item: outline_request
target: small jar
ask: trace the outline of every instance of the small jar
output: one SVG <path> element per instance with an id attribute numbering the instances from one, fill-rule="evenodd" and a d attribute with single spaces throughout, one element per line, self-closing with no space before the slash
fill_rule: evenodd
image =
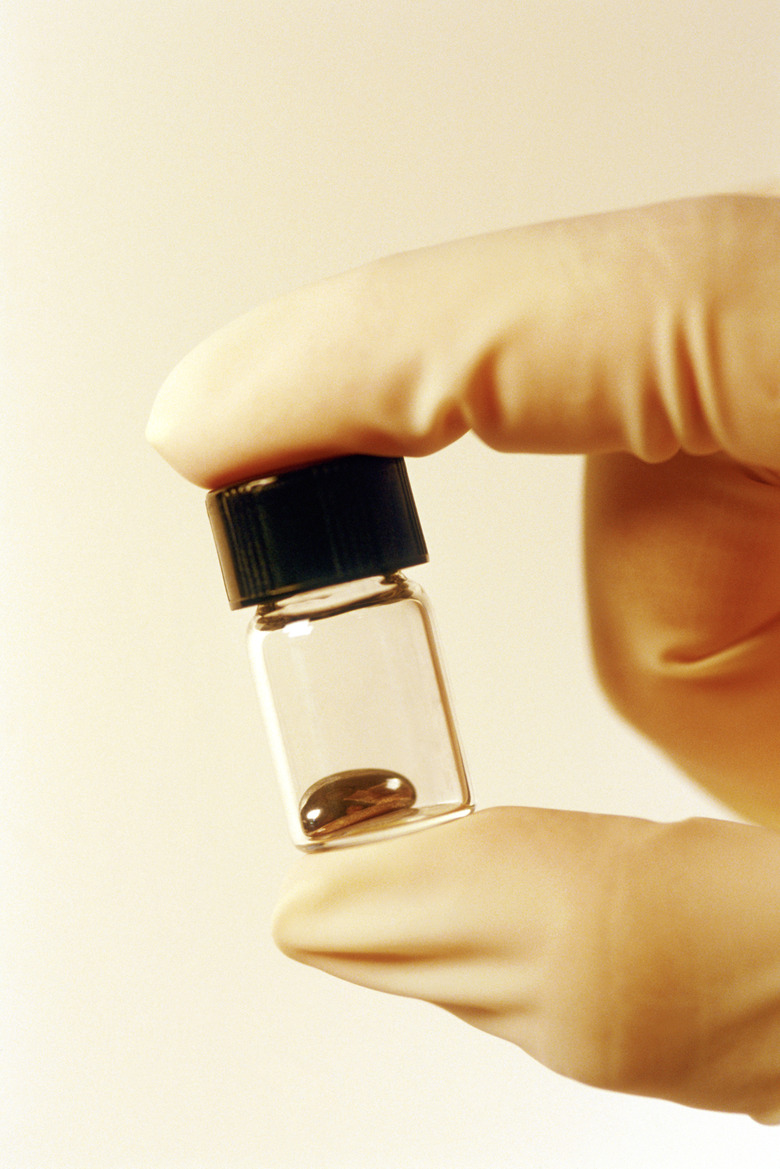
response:
<path id="1" fill-rule="evenodd" d="M 262 477 L 209 493 L 207 505 L 231 608 L 258 605 L 249 629 L 249 654 L 294 844 L 308 850 L 379 839 L 465 815 L 473 806 L 436 644 L 429 605 L 423 591 L 400 570 L 428 559 L 403 459 L 350 456 Z"/>

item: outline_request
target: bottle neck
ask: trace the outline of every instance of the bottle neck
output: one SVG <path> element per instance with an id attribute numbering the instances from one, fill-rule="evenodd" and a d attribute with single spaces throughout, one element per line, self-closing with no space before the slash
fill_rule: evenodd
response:
<path id="1" fill-rule="evenodd" d="M 412 595 L 413 587 L 401 571 L 387 576 L 368 577 L 357 581 L 350 581 L 274 599 L 261 604 L 256 611 L 254 623 L 258 628 L 266 629 L 280 628 L 294 621 L 313 620 L 371 605 L 393 602 Z"/>

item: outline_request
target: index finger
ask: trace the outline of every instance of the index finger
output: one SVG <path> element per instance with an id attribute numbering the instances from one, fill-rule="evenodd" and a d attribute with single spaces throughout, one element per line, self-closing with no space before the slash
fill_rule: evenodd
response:
<path id="1" fill-rule="evenodd" d="M 544 452 L 630 452 L 653 463 L 681 451 L 697 455 L 723 450 L 737 459 L 780 469 L 780 199 L 724 195 L 499 232 L 382 260 L 263 305 L 206 340 L 175 369 L 158 394 L 147 437 L 178 471 L 208 488 L 270 470 L 346 453 L 417 455 L 433 452 L 471 429 L 496 450 Z"/>

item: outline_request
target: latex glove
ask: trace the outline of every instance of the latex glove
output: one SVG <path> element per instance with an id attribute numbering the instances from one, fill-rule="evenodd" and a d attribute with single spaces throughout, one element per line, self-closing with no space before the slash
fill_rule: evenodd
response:
<path id="1" fill-rule="evenodd" d="M 586 1082 L 769 1119 L 780 1107 L 780 841 L 773 829 L 780 825 L 780 469 L 780 200 L 724 196 L 509 231 L 384 260 L 259 308 L 204 343 L 174 371 L 157 398 L 148 437 L 177 469 L 197 483 L 211 487 L 274 468 L 343 453 L 420 454 L 437 449 L 470 429 L 499 450 L 589 452 L 586 542 L 594 647 L 602 682 L 620 709 L 711 790 L 769 828 L 707 821 L 670 825 L 562 812 L 498 808 L 409 837 L 301 860 L 275 918 L 275 937 L 286 952 L 347 979 L 443 1005 L 476 1026 L 516 1042 L 551 1067 Z"/>

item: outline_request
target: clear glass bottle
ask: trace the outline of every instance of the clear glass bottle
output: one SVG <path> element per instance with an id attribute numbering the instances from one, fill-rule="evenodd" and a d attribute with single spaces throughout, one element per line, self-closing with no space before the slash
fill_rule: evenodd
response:
<path id="1" fill-rule="evenodd" d="M 412 830 L 469 813 L 472 803 L 426 596 L 399 570 L 428 559 L 403 460 L 349 456 L 210 492 L 207 502 L 231 606 L 259 605 L 249 628 L 249 654 L 294 843 L 305 850 L 351 844 Z"/>

